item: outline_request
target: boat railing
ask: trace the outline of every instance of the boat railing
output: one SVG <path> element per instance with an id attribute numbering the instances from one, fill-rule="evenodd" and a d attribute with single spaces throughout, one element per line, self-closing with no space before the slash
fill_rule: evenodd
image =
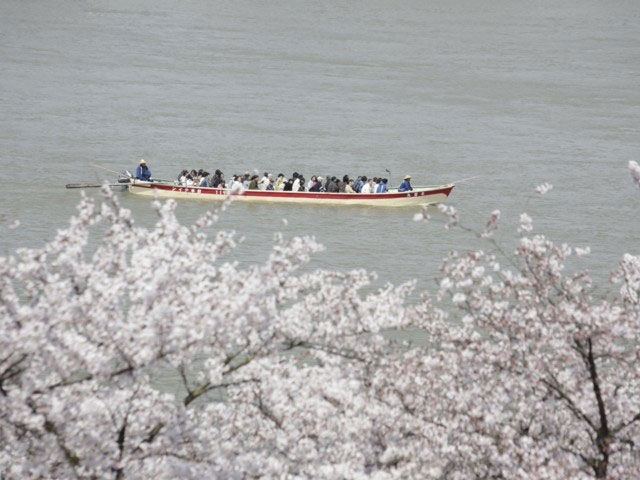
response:
<path id="1" fill-rule="evenodd" d="M 151 182 L 142 181 L 133 179 L 132 184 L 146 185 L 153 184 L 168 185 L 172 186 L 187 187 L 177 180 L 155 179 Z M 438 189 L 453 186 L 453 182 L 448 184 L 436 185 L 412 186 L 414 190 L 421 190 Z M 223 190 L 219 187 L 200 187 L 196 185 L 193 185 L 188 188 L 201 188 L 215 190 Z M 322 193 L 345 194 L 345 192 L 318 192 L 303 191 L 294 193 Z M 398 191 L 397 187 L 387 189 L 387 193 L 404 193 Z M 224 190 L 230 190 L 230 187 L 225 187 Z M 252 190 L 244 189 L 244 191 L 250 191 Z M 288 193 L 285 191 L 279 191 L 281 192 Z"/>

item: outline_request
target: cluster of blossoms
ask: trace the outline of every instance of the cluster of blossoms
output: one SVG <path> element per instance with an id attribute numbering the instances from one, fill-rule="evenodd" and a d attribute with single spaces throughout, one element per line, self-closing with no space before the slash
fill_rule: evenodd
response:
<path id="1" fill-rule="evenodd" d="M 620 294 L 604 299 L 594 299 L 587 273 L 565 274 L 565 261 L 588 251 L 557 245 L 533 231 L 532 219 L 523 214 L 515 255 L 506 255 L 491 235 L 498 227 L 500 211 L 493 212 L 481 234 L 489 249 L 452 254 L 444 261 L 437 293 L 411 306 L 404 302 L 414 285 L 387 286 L 365 296 L 361 290 L 375 278 L 365 271 L 334 272 L 300 269 L 322 247 L 312 238 L 276 239 L 266 263 L 243 268 L 223 257 L 236 243 L 231 233 L 206 234 L 219 213 L 211 211 L 189 228 L 175 220 L 175 202 L 154 203 L 159 222 L 151 230 L 139 228 L 107 189 L 101 207 L 84 197 L 70 226 L 42 249 L 18 251 L 16 257 L 0 258 L 0 478 L 454 478 L 632 478 L 640 476 L 640 407 L 637 402 L 640 390 L 640 257 L 626 254 L 612 276 Z M 157 388 L 157 377 L 174 371 L 182 386 L 169 394 Z M 425 341 L 418 345 L 396 341 L 395 330 L 419 330 Z M 88 237 L 98 223 L 106 230 L 97 249 L 89 254 Z M 455 208 L 442 207 L 451 227 L 463 227 Z M 436 305 L 448 304 L 448 314 Z"/>
<path id="2" fill-rule="evenodd" d="M 364 376 L 364 370 L 384 355 L 389 343 L 381 336 L 381 330 L 408 328 L 410 320 L 402 304 L 412 285 L 389 286 L 364 297 L 359 292 L 375 278 L 363 270 L 348 272 L 298 271 L 321 246 L 311 238 L 277 239 L 267 262 L 244 269 L 224 260 L 224 253 L 234 247 L 234 236 L 220 231 L 213 239 L 204 233 L 216 219 L 217 211 L 206 214 L 192 227 L 181 226 L 174 215 L 175 201 L 154 204 L 159 220 L 152 230 L 136 227 L 128 212 L 106 188 L 101 207 L 84 197 L 70 226 L 40 250 L 19 250 L 16 257 L 0 258 L 0 446 L 0 474 L 3 478 L 82 477 L 184 478 L 193 477 L 244 478 L 248 475 L 273 475 L 277 472 L 311 474 L 342 463 L 357 471 L 342 441 L 348 436 L 337 413 L 351 407 L 351 392 Z M 166 394 L 153 387 L 155 377 L 169 370 L 182 380 L 182 393 Z M 98 222 L 106 229 L 100 246 L 89 255 L 88 233 Z M 353 449 L 359 448 L 358 429 L 352 430 Z"/>
<path id="3" fill-rule="evenodd" d="M 546 182 L 536 187 L 536 191 L 541 195 L 545 195 L 547 193 L 551 190 L 552 190 L 553 186 L 547 182 Z"/>

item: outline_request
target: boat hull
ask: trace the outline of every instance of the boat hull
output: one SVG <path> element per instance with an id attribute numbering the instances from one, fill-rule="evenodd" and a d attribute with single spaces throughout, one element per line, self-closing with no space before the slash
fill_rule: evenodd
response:
<path id="1" fill-rule="evenodd" d="M 246 190 L 241 194 L 233 194 L 234 201 L 284 203 L 326 205 L 351 205 L 393 207 L 411 206 L 438 203 L 445 201 L 453 188 L 453 184 L 432 187 L 417 188 L 409 192 L 393 192 L 381 194 L 306 192 L 267 191 L 259 190 Z M 204 200 L 223 200 L 229 195 L 229 191 L 225 189 L 198 187 L 186 187 L 164 183 L 134 181 L 129 187 L 129 191 L 134 194 L 154 197 L 181 198 Z"/>

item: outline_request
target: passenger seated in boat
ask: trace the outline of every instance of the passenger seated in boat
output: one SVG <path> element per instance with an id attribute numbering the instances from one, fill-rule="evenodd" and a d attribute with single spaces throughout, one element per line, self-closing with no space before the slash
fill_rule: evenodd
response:
<path id="1" fill-rule="evenodd" d="M 284 182 L 284 186 L 283 191 L 292 191 L 294 180 L 291 178 Z"/>
<path id="2" fill-rule="evenodd" d="M 388 191 L 387 185 L 388 181 L 389 180 L 385 178 L 381 180 L 377 187 L 376 192 L 377 193 L 387 193 Z"/>
<path id="3" fill-rule="evenodd" d="M 292 176 L 293 180 L 292 189 L 292 191 L 296 192 L 299 191 L 300 180 L 300 175 L 296 172 L 294 172 Z"/>
<path id="4" fill-rule="evenodd" d="M 347 186 L 349 182 L 349 178 L 348 175 L 344 175 L 342 181 L 340 182 L 338 182 L 339 192 L 340 192 L 344 193 L 346 190 L 346 186 Z"/>
<path id="5" fill-rule="evenodd" d="M 337 180 L 335 176 L 333 176 L 327 181 L 326 190 L 329 193 L 338 193 L 339 191 L 339 187 L 337 183 Z"/>
<path id="6" fill-rule="evenodd" d="M 248 188 L 250 190 L 257 190 L 259 189 L 258 184 L 258 175 L 253 175 L 250 180 L 250 182 Z"/>
<path id="7" fill-rule="evenodd" d="M 242 194 L 244 191 L 243 182 L 242 184 L 243 177 L 239 175 L 235 175 L 233 178 L 233 181 L 231 185 L 230 193 L 233 194 Z"/>
<path id="8" fill-rule="evenodd" d="M 353 186 L 354 183 L 353 179 L 348 179 L 348 183 L 345 186 L 345 193 L 355 193 L 355 189 L 354 191 Z"/>
<path id="9" fill-rule="evenodd" d="M 181 184 L 182 183 L 186 180 L 186 175 L 188 174 L 188 170 L 185 169 L 184 168 L 178 176 L 178 180 Z"/>
<path id="10" fill-rule="evenodd" d="M 323 177 L 319 176 L 318 175 L 315 182 L 309 189 L 310 192 L 325 192 L 323 184 L 322 186 Z"/>
<path id="11" fill-rule="evenodd" d="M 304 177 L 299 177 L 299 184 L 298 191 L 302 191 L 302 192 L 306 191 L 305 185 L 305 181 Z"/>
<path id="12" fill-rule="evenodd" d="M 267 190 L 267 187 L 271 184 L 273 176 L 272 175 L 265 172 L 263 177 L 259 180 L 258 186 L 260 190 Z"/>
<path id="13" fill-rule="evenodd" d="M 249 186 L 251 180 L 249 172 L 245 172 L 245 173 L 241 180 L 244 189 L 247 189 Z"/>
<path id="14" fill-rule="evenodd" d="M 142 158 L 139 163 L 139 165 L 136 170 L 136 179 L 146 181 L 152 181 L 151 178 L 151 173 L 149 169 L 146 164 L 146 161 Z"/>
<path id="15" fill-rule="evenodd" d="M 274 190 L 279 191 L 285 190 L 284 189 L 285 181 L 284 174 L 280 173 L 279 173 L 275 182 L 274 186 Z"/>
<path id="16" fill-rule="evenodd" d="M 406 175 L 402 183 L 398 188 L 398 192 L 401 192 L 412 191 L 413 189 L 410 183 L 411 177 L 410 175 Z"/>
<path id="17" fill-rule="evenodd" d="M 203 171 L 202 173 L 202 177 L 199 184 L 200 187 L 205 187 L 205 188 L 210 186 L 209 179 L 209 172 Z"/>
<path id="18" fill-rule="evenodd" d="M 218 188 L 220 184 L 224 177 L 222 173 L 219 169 L 216 169 L 215 173 L 211 181 L 211 186 L 215 188 Z"/>
<path id="19" fill-rule="evenodd" d="M 360 176 L 362 177 L 358 177 L 358 179 L 355 183 L 354 185 L 354 189 L 356 193 L 361 193 L 361 190 L 367 180 L 367 177 L 365 176 Z"/>
<path id="20" fill-rule="evenodd" d="M 365 194 L 370 194 L 375 192 L 372 191 L 373 179 L 370 179 L 366 181 L 362 187 L 360 193 Z"/>
<path id="21" fill-rule="evenodd" d="M 195 183 L 192 175 L 189 173 L 188 175 L 187 173 L 186 180 L 184 186 L 190 187 L 195 185 Z"/>
<path id="22" fill-rule="evenodd" d="M 374 177 L 372 178 L 371 189 L 371 193 L 375 193 L 377 192 L 377 188 L 379 181 L 380 181 L 378 177 Z"/>

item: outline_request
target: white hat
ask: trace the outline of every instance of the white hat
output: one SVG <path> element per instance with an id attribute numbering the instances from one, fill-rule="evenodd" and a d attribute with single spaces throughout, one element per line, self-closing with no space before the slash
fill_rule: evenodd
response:
<path id="1" fill-rule="evenodd" d="M 146 161 L 143 159 L 141 159 L 140 162 L 140 164 L 146 164 Z"/>
<path id="2" fill-rule="evenodd" d="M 316 178 L 318 179 L 316 180 L 321 182 L 321 181 L 325 179 L 321 176 L 319 176 Z"/>
<path id="3" fill-rule="evenodd" d="M 413 178 L 409 175 L 406 175 L 404 178 L 404 180 L 407 180 Z"/>

